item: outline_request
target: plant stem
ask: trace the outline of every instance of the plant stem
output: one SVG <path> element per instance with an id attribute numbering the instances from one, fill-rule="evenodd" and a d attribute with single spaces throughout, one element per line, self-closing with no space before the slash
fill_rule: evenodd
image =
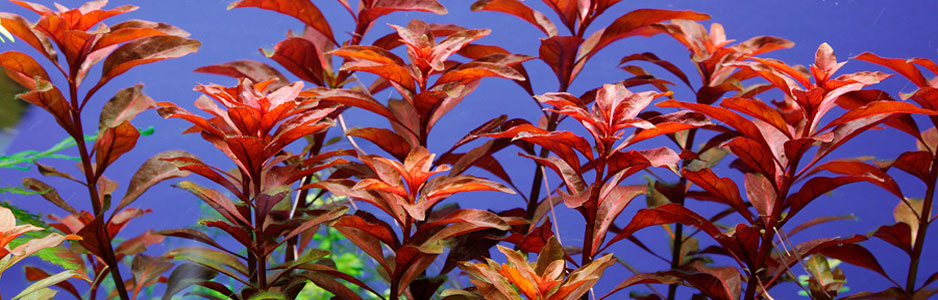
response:
<path id="1" fill-rule="evenodd" d="M 938 180 L 938 155 L 932 161 L 928 179 L 929 183 L 924 197 L 922 211 L 917 213 L 919 225 L 915 237 L 915 242 L 912 250 L 910 264 L 908 269 L 907 280 L 905 289 L 907 293 L 912 294 L 915 290 L 918 270 L 928 227 L 930 223 L 931 212 L 936 186 L 936 180 Z"/>
<path id="2" fill-rule="evenodd" d="M 539 203 L 539 196 L 543 179 L 543 169 L 541 165 L 535 161 L 535 171 L 530 193 L 528 194 L 530 195 L 526 210 L 526 219 L 531 219 L 533 218 Z M 551 112 L 548 117 L 547 127 L 546 130 L 551 131 L 555 130 L 559 123 L 559 114 Z M 549 155 L 548 149 L 542 147 L 538 157 L 545 158 Z M 528 232 L 529 228 L 537 224 L 531 224 L 533 225 L 525 228 L 523 234 Z M 546 191 L 549 195 L 550 191 Z"/>
<path id="3" fill-rule="evenodd" d="M 670 266 L 672 271 L 677 269 L 681 266 L 683 242 L 683 224 L 679 223 L 675 223 L 674 236 L 672 243 L 672 254 Z M 675 300 L 678 284 L 672 284 L 668 286 L 668 293 L 667 300 Z M 685 199 L 682 197 L 675 202 L 683 206 Z M 686 185 L 686 179 L 681 177 L 682 186 Z"/>
<path id="4" fill-rule="evenodd" d="M 672 242 L 672 254 L 670 267 L 672 271 L 681 267 L 683 242 L 683 229 L 684 225 L 680 223 L 675 223 L 674 238 Z M 688 133 L 687 139 L 683 145 L 677 144 L 685 150 L 692 150 L 697 130 L 698 129 L 690 129 Z M 675 300 L 677 288 L 678 288 L 679 284 L 671 284 L 668 288 L 667 300 Z M 678 186 L 683 189 L 686 189 L 687 185 L 687 179 L 682 176 L 679 180 Z M 685 202 L 686 198 L 682 192 L 678 199 L 673 199 L 675 203 L 679 204 L 683 206 Z M 688 166 L 691 160 L 686 159 L 682 161 L 682 170 Z"/>
<path id="5" fill-rule="evenodd" d="M 253 177 L 253 196 L 255 208 L 254 209 L 254 228 L 255 232 L 253 249 L 257 252 L 257 286 L 262 291 L 266 291 L 267 287 L 267 271 L 266 266 L 268 255 L 262 238 L 263 234 L 264 224 L 266 217 L 258 207 L 258 202 L 257 200 L 262 193 L 261 191 L 262 185 L 262 179 L 260 174 Z"/>
<path id="6" fill-rule="evenodd" d="M 82 163 L 83 172 L 86 180 L 86 185 L 92 205 L 94 213 L 95 219 L 103 218 L 106 212 L 97 190 L 97 183 L 99 176 L 98 171 L 94 170 L 91 164 L 91 156 L 88 150 L 85 142 L 81 119 L 81 110 L 78 109 L 77 101 L 77 93 L 78 87 L 72 79 L 76 77 L 72 74 L 69 78 L 69 88 L 72 106 L 72 128 L 67 130 L 72 136 L 76 143 Z M 107 230 L 107 223 L 102 219 L 97 229 L 96 235 L 99 237 L 99 246 L 103 252 L 103 259 L 108 266 L 116 287 L 118 296 L 123 300 L 130 300 L 119 269 L 119 261 L 117 261 L 113 248 L 111 244 L 112 239 Z"/>

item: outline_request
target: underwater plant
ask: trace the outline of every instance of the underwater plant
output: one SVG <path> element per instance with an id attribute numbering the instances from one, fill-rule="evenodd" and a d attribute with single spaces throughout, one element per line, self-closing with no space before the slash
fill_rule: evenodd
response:
<path id="1" fill-rule="evenodd" d="M 41 15 L 35 23 L 10 13 L 0 13 L 3 28 L 38 53 L 2 52 L 0 62 L 6 74 L 26 91 L 17 97 L 48 112 L 71 138 L 48 151 L 3 157 L 3 167 L 34 163 L 42 175 L 78 183 L 88 197 L 62 197 L 53 186 L 34 178 L 23 179 L 24 188 L 3 190 L 45 199 L 68 213 L 61 217 L 50 214 L 45 237 L 21 235 L 42 228 L 16 224 L 13 215 L 39 220 L 22 212 L 0 208 L 0 271 L 36 251 L 13 244 L 33 238 L 61 258 L 66 271 L 51 276 L 40 264 L 24 268 L 33 298 L 48 299 L 57 288 L 79 299 L 191 298 L 251 300 L 270 299 L 620 299 L 782 299 L 797 292 L 812 299 L 926 299 L 937 294 L 938 273 L 927 263 L 935 259 L 927 233 L 934 219 L 934 197 L 938 180 L 938 81 L 921 70 L 938 75 L 936 62 L 925 58 L 897 59 L 864 53 L 844 61 L 828 43 L 819 43 L 805 67 L 773 57 L 795 43 L 777 36 L 758 36 L 737 42 L 710 15 L 697 11 L 643 8 L 625 11 L 617 0 L 523 2 L 518 0 L 479 0 L 465 6 L 481 19 L 491 12 L 507 14 L 531 25 L 537 36 L 517 35 L 537 53 L 512 53 L 509 42 L 489 36 L 506 28 L 477 28 L 428 22 L 447 19 L 447 7 L 435 0 L 369 0 L 332 3 L 349 15 L 328 15 L 312 0 L 239 0 L 227 6 L 250 15 L 253 7 L 290 16 L 303 27 L 260 53 L 277 64 L 251 60 L 206 63 L 194 72 L 224 76 L 232 84 L 196 84 L 195 113 L 179 102 L 154 102 L 139 85 L 121 90 L 102 106 L 96 133 L 86 135 L 84 116 L 102 86 L 136 66 L 194 53 L 201 44 L 171 25 L 131 19 L 108 27 L 101 21 L 137 9 L 128 5 L 105 10 L 106 0 L 91 1 L 75 9 L 14 0 L 14 4 Z M 165 119 L 178 119 L 189 127 L 171 133 L 192 134 L 214 148 L 215 154 L 192 155 L 190 144 L 152 156 L 129 180 L 112 180 L 105 176 L 145 133 L 129 122 L 152 107 Z M 165 201 L 200 201 L 210 208 L 194 227 L 147 231 L 137 237 L 118 237 L 133 219 L 172 214 L 132 206 L 156 183 L 192 174 L 201 178 L 173 182 L 193 197 Z M 869 233 L 833 234 L 836 221 L 856 219 L 853 207 L 822 211 L 817 203 L 838 198 L 833 192 L 856 183 L 872 185 L 896 200 L 891 221 Z M 863 138 L 875 130 L 903 132 L 914 140 L 896 158 L 872 160 Z M 477 97 L 488 83 L 504 83 L 534 100 L 532 112 L 505 109 L 498 101 L 515 100 L 507 90 L 491 103 Z M 655 36 L 689 56 L 687 61 L 670 61 L 663 52 L 636 41 Z M 598 60 L 613 52 L 624 77 L 598 79 L 587 75 L 611 65 Z M 68 173 L 36 161 L 73 154 L 79 173 Z M 847 283 L 869 271 L 883 277 L 883 291 Z M 894 76 L 887 69 L 909 80 L 913 93 L 886 90 L 884 82 Z M 94 84 L 83 84 L 96 64 L 102 74 Z M 117 182 L 127 182 L 127 191 L 116 201 Z M 908 255 L 897 268 L 890 251 Z M 450 122 L 470 115 L 483 122 Z M 86 201 L 91 212 L 76 209 L 78 201 Z M 881 70 L 840 71 L 867 66 Z M 897 249 L 881 249 L 874 243 L 886 243 Z M 871 199 L 849 199 L 859 206 Z"/>

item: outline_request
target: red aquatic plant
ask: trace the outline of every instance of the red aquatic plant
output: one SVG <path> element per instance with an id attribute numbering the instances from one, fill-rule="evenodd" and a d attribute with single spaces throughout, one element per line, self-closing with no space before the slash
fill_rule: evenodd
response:
<path id="1" fill-rule="evenodd" d="M 78 178 L 47 166 L 39 165 L 42 175 L 68 178 L 87 187 L 88 199 L 93 210 L 89 220 L 73 232 L 81 237 L 80 246 L 73 249 L 80 254 L 87 254 L 100 261 L 115 282 L 117 294 L 121 299 L 130 299 L 121 271 L 120 261 L 112 244 L 116 231 L 108 230 L 125 221 L 123 209 L 134 202 L 143 191 L 165 179 L 185 175 L 175 172 L 163 173 L 158 171 L 160 163 L 145 164 L 133 178 L 127 192 L 113 208 L 114 212 L 108 216 L 117 183 L 104 176 L 106 170 L 120 157 L 133 149 L 141 133 L 129 122 L 141 112 L 154 107 L 153 100 L 142 93 L 140 85 L 119 91 L 111 100 L 105 103 L 98 121 L 99 127 L 92 145 L 87 145 L 82 119 L 86 106 L 99 89 L 114 78 L 137 66 L 185 55 L 196 51 L 201 43 L 186 38 L 188 33 L 170 25 L 139 20 L 126 21 L 109 26 L 102 23 L 105 19 L 135 10 L 136 6 L 126 5 L 111 9 L 103 9 L 107 1 L 92 1 L 72 10 L 58 4 L 54 10 L 40 4 L 23 1 L 10 1 L 41 15 L 35 24 L 15 14 L 0 13 L 0 18 L 6 30 L 34 48 L 53 65 L 58 72 L 49 72 L 29 55 L 14 50 L 0 54 L 0 63 L 9 77 L 28 90 L 20 98 L 47 111 L 76 142 L 81 161 Z M 35 179 L 27 179 L 24 183 L 33 190 L 44 192 L 43 197 L 74 215 L 80 214 L 56 194 L 52 187 Z M 102 63 L 101 77 L 82 95 L 78 93 L 91 67 Z M 64 84 L 60 86 L 54 85 L 50 73 L 60 73 Z M 128 286 L 138 289 L 144 284 L 136 277 Z M 105 272 L 93 273 L 94 282 L 103 281 Z M 138 269 L 132 266 L 135 276 Z M 64 55 L 64 62 L 58 58 Z"/>

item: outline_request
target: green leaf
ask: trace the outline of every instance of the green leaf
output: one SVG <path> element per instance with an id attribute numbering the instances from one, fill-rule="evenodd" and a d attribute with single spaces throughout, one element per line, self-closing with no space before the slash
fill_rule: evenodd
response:
<path id="1" fill-rule="evenodd" d="M 27 296 L 31 296 L 23 299 L 50 299 L 54 292 L 51 295 L 42 290 L 50 290 L 46 288 L 73 277 L 79 277 L 81 276 L 79 272 L 74 270 L 67 270 L 38 281 L 28 287 L 19 294 L 11 299 L 13 300 Z M 45 298 L 36 296 L 40 295 L 49 295 Z M 40 293 L 37 295 L 32 295 L 32 294 Z"/>
<path id="2" fill-rule="evenodd" d="M 57 291 L 49 288 L 44 288 L 40 290 L 23 297 L 23 298 L 20 299 L 27 300 L 44 300 L 53 299 L 54 295 L 57 294 Z"/>
<path id="3" fill-rule="evenodd" d="M 286 298 L 283 294 L 274 292 L 264 291 L 249 297 L 248 300 L 286 300 Z"/>

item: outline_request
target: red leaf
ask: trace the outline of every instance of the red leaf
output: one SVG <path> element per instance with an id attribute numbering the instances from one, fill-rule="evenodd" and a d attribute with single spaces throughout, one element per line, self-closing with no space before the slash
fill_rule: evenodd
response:
<path id="1" fill-rule="evenodd" d="M 320 10 L 310 0 L 242 0 L 228 5 L 228 9 L 244 7 L 256 7 L 277 12 L 294 17 L 324 35 L 337 46 L 338 44 L 335 39 L 331 28 L 328 22 Z"/>
<path id="2" fill-rule="evenodd" d="M 35 77 L 49 83 L 50 79 L 44 68 L 31 57 L 23 53 L 15 51 L 0 52 L 0 65 L 11 79 L 30 90 L 36 90 L 38 87 Z"/>
<path id="3" fill-rule="evenodd" d="M 657 30 L 649 30 L 649 25 L 665 21 L 676 19 L 683 19 L 700 21 L 710 19 L 709 15 L 691 11 L 679 11 L 656 9 L 636 9 L 625 14 L 618 18 L 606 28 L 597 31 L 587 38 L 577 58 L 577 65 L 581 64 L 597 53 L 601 49 L 615 41 L 631 36 L 640 35 L 647 36 L 659 33 Z"/>
<path id="4" fill-rule="evenodd" d="M 489 29 L 474 29 L 470 30 L 463 30 L 450 35 L 436 45 L 432 47 L 428 57 L 430 65 L 437 71 L 442 71 L 444 67 L 443 63 L 448 60 L 449 57 L 460 49 L 472 42 L 487 35 L 491 32 Z"/>
<path id="5" fill-rule="evenodd" d="M 625 64 L 629 62 L 637 60 L 646 61 L 652 63 L 661 67 L 676 76 L 683 81 L 688 87 L 692 86 L 689 80 L 685 74 L 676 66 L 670 62 L 665 60 L 662 60 L 657 56 L 653 53 L 649 52 L 645 52 L 643 53 L 638 53 L 630 55 L 623 57 L 620 61 L 620 65 Z"/>
<path id="6" fill-rule="evenodd" d="M 112 127 L 117 127 L 126 121 L 130 121 L 143 111 L 157 107 L 152 98 L 142 93 L 143 86 L 138 84 L 133 87 L 120 90 L 103 106 L 99 120 L 99 130 Z"/>
<path id="7" fill-rule="evenodd" d="M 712 125 L 709 119 L 705 115 L 693 111 L 684 110 L 676 112 L 657 116 L 647 119 L 650 123 L 654 124 L 655 128 L 637 130 L 625 143 L 626 146 L 631 145 L 643 140 L 662 135 L 669 134 L 689 129 Z"/>
<path id="8" fill-rule="evenodd" d="M 254 178 L 259 178 L 262 167 L 266 160 L 265 150 L 265 146 L 261 140 L 255 137 L 247 136 L 235 136 L 225 139 L 224 142 L 230 154 L 229 155 L 239 166 L 242 170 Z"/>
<path id="9" fill-rule="evenodd" d="M 820 254 L 832 258 L 838 259 L 847 263 L 851 264 L 871 270 L 891 280 L 875 257 L 865 248 L 857 244 L 851 243 L 844 243 L 827 247 L 819 251 Z"/>
<path id="10" fill-rule="evenodd" d="M 56 190 L 51 186 L 37 179 L 27 177 L 22 179 L 22 183 L 24 187 L 33 191 L 40 193 L 43 198 L 72 215 L 80 215 L 80 213 L 69 204 L 63 200 Z"/>
<path id="11" fill-rule="evenodd" d="M 158 234 L 151 230 L 149 230 L 136 237 L 127 240 L 118 245 L 114 250 L 117 259 L 120 260 L 125 256 L 135 255 L 144 252 L 148 246 L 161 243 L 164 241 L 165 236 Z"/>
<path id="12" fill-rule="evenodd" d="M 454 194 L 473 191 L 497 191 L 510 194 L 514 194 L 513 190 L 499 183 L 468 175 L 458 175 L 454 176 L 441 177 L 431 181 L 423 188 L 423 199 L 418 200 L 418 206 L 426 210 L 433 208 L 438 202 Z"/>
<path id="13" fill-rule="evenodd" d="M 831 191 L 843 185 L 869 180 L 868 178 L 851 176 L 833 177 L 822 177 L 814 177 L 809 180 L 795 193 L 789 196 L 786 201 L 786 205 L 791 207 L 786 220 L 788 220 L 803 208 L 809 203 L 818 197 Z"/>
<path id="14" fill-rule="evenodd" d="M 125 44 L 116 49 L 105 59 L 102 70 L 102 77 L 96 86 L 102 86 L 113 78 L 123 73 L 136 66 L 167 59 L 180 57 L 197 51 L 201 44 L 200 42 L 176 36 L 153 36 L 140 39 Z"/>
<path id="15" fill-rule="evenodd" d="M 233 223 L 249 226 L 252 224 L 238 211 L 233 202 L 226 196 L 215 190 L 201 187 L 189 181 L 182 181 L 174 185 L 174 186 L 188 191 L 204 201 L 222 215 L 226 219 Z"/>
<path id="16" fill-rule="evenodd" d="M 195 72 L 222 75 L 236 78 L 240 78 L 244 77 L 249 79 L 253 82 L 264 82 L 270 80 L 275 80 L 267 88 L 264 92 L 268 92 L 279 89 L 281 87 L 286 86 L 289 82 L 281 73 L 272 67 L 266 64 L 252 60 L 237 60 L 224 63 L 199 67 L 193 71 Z"/>
<path id="17" fill-rule="evenodd" d="M 322 86 L 324 85 L 324 80 L 328 66 L 327 60 L 321 54 L 324 49 L 320 49 L 312 42 L 307 39 L 298 37 L 290 37 L 276 44 L 274 48 L 274 52 L 270 57 L 300 79 Z M 303 2 L 309 2 L 304 0 Z"/>
<path id="18" fill-rule="evenodd" d="M 232 253 L 206 234 L 197 230 L 188 228 L 181 228 L 177 229 L 162 230 L 156 233 L 160 235 L 187 239 L 200 242 L 214 247 L 220 250 L 228 252 L 234 255 L 237 253 Z"/>
<path id="19" fill-rule="evenodd" d="M 657 106 L 662 107 L 684 108 L 702 113 L 714 119 L 718 120 L 735 129 L 742 135 L 754 140 L 759 141 L 764 140 L 760 130 L 752 122 L 733 112 L 727 109 L 708 105 L 694 103 L 680 102 L 673 100 L 667 100 L 657 104 Z"/>
<path id="20" fill-rule="evenodd" d="M 377 18 L 390 13 L 398 11 L 418 11 L 429 12 L 441 15 L 448 13 L 446 8 L 441 4 L 435 0 L 370 0 L 362 2 L 362 7 L 360 7 L 359 20 L 359 26 L 370 26 Z"/>
<path id="21" fill-rule="evenodd" d="M 609 183 L 615 185 L 607 191 L 601 193 L 595 219 L 593 232 L 596 233 L 592 242 L 592 253 L 588 253 L 591 257 L 595 256 L 599 251 L 603 241 L 604 241 L 609 227 L 622 212 L 627 205 L 637 196 L 643 194 L 647 191 L 646 186 L 642 185 L 624 186 L 616 185 L 619 183 Z"/>
<path id="22" fill-rule="evenodd" d="M 105 230 L 102 228 L 104 225 L 102 217 L 96 217 L 75 234 L 82 238 L 79 242 L 81 246 L 96 256 L 100 257 L 104 257 L 104 253 L 102 247 L 103 246 L 111 242 L 106 236 L 101 236 L 101 233 Z"/>
<path id="23" fill-rule="evenodd" d="M 779 171 L 779 167 L 771 151 L 755 140 L 743 137 L 737 137 L 730 141 L 726 144 L 734 154 L 751 168 L 758 171 L 770 180 L 775 181 L 775 176 Z"/>
<path id="24" fill-rule="evenodd" d="M 785 120 L 779 112 L 761 101 L 746 98 L 734 97 L 730 97 L 728 98 L 724 98 L 720 104 L 721 106 L 738 111 L 756 118 L 769 124 L 776 128 L 790 138 L 792 135 L 788 125 Z"/>
<path id="25" fill-rule="evenodd" d="M 884 66 L 893 70 L 907 78 L 920 88 L 929 86 L 928 82 L 915 65 L 910 60 L 893 58 L 884 58 L 868 52 L 866 52 L 852 58 L 853 59 L 865 61 Z"/>
<path id="26" fill-rule="evenodd" d="M 539 57 L 551 67 L 560 82 L 561 87 L 569 86 L 574 77 L 573 74 L 579 47 L 583 42 L 582 38 L 575 36 L 554 36 L 547 39 L 542 39 L 539 49 Z"/>
<path id="27" fill-rule="evenodd" d="M 367 110 L 394 121 L 395 117 L 389 109 L 377 101 L 368 94 L 359 90 L 339 89 L 314 88 L 303 92 L 299 96 L 315 97 L 321 101 L 327 101 L 360 108 Z"/>
<path id="28" fill-rule="evenodd" d="M 333 227 L 341 233 L 364 252 L 376 260 L 378 263 L 386 272 L 391 273 L 390 267 L 386 264 L 383 248 L 380 243 L 383 242 L 390 247 L 395 248 L 400 247 L 396 236 L 386 223 L 375 219 L 368 221 L 360 216 L 354 215 L 347 215 L 339 218 Z"/>
<path id="29" fill-rule="evenodd" d="M 413 94 L 416 88 L 413 76 L 408 68 L 406 63 L 396 55 L 382 48 L 371 46 L 347 46 L 327 53 L 348 59 L 341 68 L 341 70 L 361 71 L 375 74 L 388 80 L 397 83 Z"/>
<path id="30" fill-rule="evenodd" d="M 436 86 L 447 83 L 456 82 L 464 84 L 486 77 L 497 77 L 521 81 L 527 80 L 517 70 L 509 66 L 495 63 L 476 61 L 463 64 L 453 70 L 448 71 L 441 76 L 433 85 Z"/>
<path id="31" fill-rule="evenodd" d="M 877 185 L 888 191 L 902 200 L 904 197 L 898 185 L 893 178 L 884 171 L 873 165 L 861 161 L 853 160 L 833 160 L 817 166 L 806 175 L 813 174 L 817 172 L 824 171 L 861 178 L 861 179 Z"/>
<path id="32" fill-rule="evenodd" d="M 31 91 L 18 95 L 19 98 L 29 103 L 40 107 L 52 114 L 58 124 L 63 128 L 73 128 L 73 121 L 71 115 L 71 106 L 58 89 L 50 84 L 46 86 L 41 86 L 36 90 Z"/>
<path id="33" fill-rule="evenodd" d="M 618 285 L 611 291 L 599 299 L 604 299 L 609 296 L 618 291 L 628 287 L 640 284 L 656 283 L 659 284 L 675 284 L 685 282 L 700 291 L 708 297 L 715 299 L 735 299 L 737 295 L 732 295 L 727 289 L 724 282 L 720 279 L 710 274 L 702 273 L 696 273 L 690 274 L 674 271 L 664 271 L 662 272 L 637 274 L 627 279 Z"/>
<path id="34" fill-rule="evenodd" d="M 697 227 L 711 236 L 718 236 L 721 234 L 719 229 L 713 224 L 705 218 L 679 204 L 674 203 L 670 203 L 651 209 L 642 209 L 637 212 L 628 225 L 619 232 L 613 239 L 608 242 L 604 248 L 609 246 L 614 243 L 630 236 L 635 232 L 641 229 L 652 226 L 674 223 L 680 223 L 685 225 Z"/>
<path id="35" fill-rule="evenodd" d="M 886 163 L 885 167 L 881 166 L 884 170 L 888 170 L 890 167 L 894 167 L 906 172 L 918 178 L 924 182 L 928 183 L 928 175 L 930 170 L 930 166 L 933 156 L 930 152 L 924 151 L 909 151 L 901 154 L 893 161 Z"/>
<path id="36" fill-rule="evenodd" d="M 858 218 L 852 214 L 848 215 L 834 216 L 819 217 L 815 218 L 800 224 L 794 228 L 788 231 L 788 235 L 792 236 L 800 232 L 812 227 L 829 222 L 843 220 L 858 220 Z"/>
<path id="37" fill-rule="evenodd" d="M 95 172 L 100 174 L 108 166 L 123 154 L 133 149 L 141 133 L 126 120 L 115 127 L 109 127 L 103 131 L 95 143 L 93 151 L 95 153 L 96 161 Z"/>
<path id="38" fill-rule="evenodd" d="M 889 117 L 885 115 L 878 115 L 856 120 L 838 126 L 830 131 L 834 136 L 828 141 L 822 142 L 815 155 L 814 160 L 819 160 L 857 135 L 879 124 Z"/>
<path id="39" fill-rule="evenodd" d="M 516 0 L 481 0 L 474 3 L 471 7 L 471 11 L 496 11 L 510 14 L 522 19 L 535 26 L 549 37 L 557 36 L 557 29 L 553 22 L 542 13 L 529 7 L 520 1 Z"/>
<path id="40" fill-rule="evenodd" d="M 420 225 L 415 236 L 420 236 L 433 232 L 433 235 L 424 242 L 424 244 L 442 243 L 444 240 L 455 237 L 486 229 L 509 230 L 510 226 L 503 218 L 489 211 L 474 209 L 458 209 L 445 216 Z M 435 228 L 445 226 L 442 230 L 436 231 Z"/>
<path id="41" fill-rule="evenodd" d="M 909 225 L 901 222 L 891 225 L 884 225 L 879 227 L 872 235 L 895 246 L 910 255 L 912 255 L 912 246 L 913 248 L 912 239 L 913 233 Z"/>
<path id="42" fill-rule="evenodd" d="M 391 284 L 396 284 L 400 293 L 404 292 L 409 284 L 426 270 L 434 261 L 439 254 L 430 254 L 422 252 L 419 248 L 411 245 L 405 245 L 396 252 L 395 259 L 395 266 L 392 278 L 397 279 L 397 282 L 391 282 Z M 391 295 L 392 299 L 400 298 L 400 295 Z"/>
<path id="43" fill-rule="evenodd" d="M 592 159 L 593 153 L 591 146 L 585 139 L 569 131 L 558 131 L 545 134 L 532 135 L 526 132 L 519 133 L 515 138 L 527 141 L 541 146 L 549 150 L 553 153 L 557 155 L 576 171 L 580 171 L 580 161 L 574 149 L 584 155 L 588 159 Z"/>
<path id="44" fill-rule="evenodd" d="M 688 169 L 684 169 L 681 174 L 690 181 L 699 186 L 709 193 L 715 196 L 723 202 L 731 207 L 746 218 L 752 220 L 752 215 L 740 196 L 738 188 L 732 180 L 726 177 L 720 178 L 709 169 L 704 169 L 697 171 L 692 171 Z"/>
<path id="45" fill-rule="evenodd" d="M 575 195 L 582 193 L 587 190 L 587 186 L 580 172 L 576 171 L 573 167 L 562 160 L 555 157 L 542 158 L 531 155 L 518 154 L 522 156 L 533 159 L 539 163 L 552 169 L 563 179 L 569 192 Z M 567 202 L 569 208 L 574 208 L 577 206 L 571 206 L 572 203 Z"/>
<path id="46" fill-rule="evenodd" d="M 36 31 L 30 23 L 20 16 L 4 12 L 0 12 L 0 22 L 5 29 L 13 35 L 31 46 L 44 55 L 51 61 L 56 64 L 58 63 L 56 52 L 48 38 L 40 32 Z"/>
<path id="47" fill-rule="evenodd" d="M 885 114 L 913 114 L 938 115 L 938 112 L 920 108 L 908 102 L 892 101 L 873 101 L 861 107 L 848 110 L 846 113 L 828 123 L 821 131 L 825 130 L 831 127 L 847 123 L 848 122 L 873 116 Z"/>
<path id="48" fill-rule="evenodd" d="M 582 5 L 581 1 L 573 0 L 544 0 L 545 3 L 553 9 L 571 32 L 575 32 L 575 27 L 578 21 L 582 22 L 587 15 L 589 7 Z"/>
<path id="49" fill-rule="evenodd" d="M 547 244 L 550 238 L 554 236 L 549 218 L 541 225 L 531 230 L 526 234 L 522 235 L 516 232 L 512 232 L 511 235 L 503 239 L 504 241 L 518 245 L 521 251 L 529 253 L 539 253 Z"/>
<path id="50" fill-rule="evenodd" d="M 402 138 L 392 131 L 384 128 L 360 128 L 348 131 L 345 135 L 356 137 L 360 137 L 366 139 L 379 146 L 383 150 L 391 154 L 396 158 L 403 161 L 411 150 L 412 146 L 408 144 L 406 140 Z"/>
<path id="51" fill-rule="evenodd" d="M 730 233 L 713 236 L 722 247 L 734 258 L 744 263 L 750 268 L 755 268 L 756 264 L 757 254 L 760 247 L 761 235 L 759 231 L 763 229 L 753 226 L 748 226 L 744 224 L 738 224 Z"/>

